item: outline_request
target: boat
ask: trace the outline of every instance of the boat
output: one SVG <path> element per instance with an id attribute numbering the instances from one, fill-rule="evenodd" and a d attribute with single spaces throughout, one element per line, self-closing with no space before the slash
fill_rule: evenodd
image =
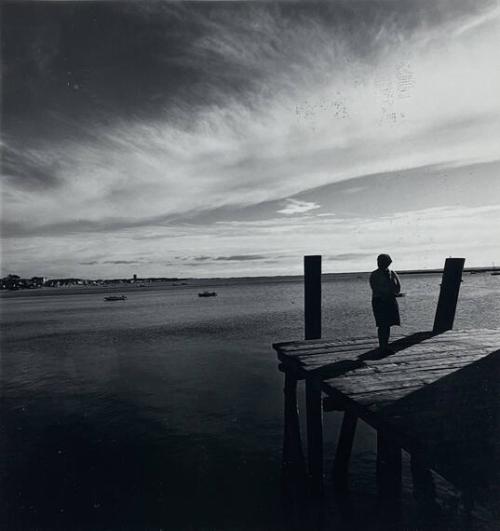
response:
<path id="1" fill-rule="evenodd" d="M 107 301 L 122 301 L 127 299 L 127 297 L 123 295 L 118 295 L 120 296 L 110 296 L 104 297 L 104 300 Z"/>
<path id="2" fill-rule="evenodd" d="M 204 292 L 197 293 L 199 297 L 212 297 L 217 296 L 217 293 L 215 292 L 204 291 Z"/>
<path id="3" fill-rule="evenodd" d="M 500 275 L 500 271 L 496 271 L 491 273 L 492 276 L 496 276 Z"/>

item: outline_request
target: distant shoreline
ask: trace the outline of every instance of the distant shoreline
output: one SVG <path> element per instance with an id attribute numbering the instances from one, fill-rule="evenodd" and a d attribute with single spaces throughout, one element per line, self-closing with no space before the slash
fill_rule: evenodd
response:
<path id="1" fill-rule="evenodd" d="M 13 291 L 7 290 L 0 291 L 0 298 L 12 298 L 40 296 L 88 294 L 116 294 L 122 292 L 146 292 L 150 290 L 176 290 L 211 287 L 238 285 L 244 283 L 254 284 L 302 282 L 303 275 L 289 275 L 286 276 L 235 277 L 198 279 L 199 278 L 180 278 L 175 281 L 157 281 L 146 285 L 138 279 L 142 283 L 131 284 L 90 286 L 44 287 L 37 289 L 25 289 Z M 352 278 L 367 279 L 371 272 L 353 272 L 351 273 L 326 273 L 322 274 L 323 281 L 331 281 L 344 278 Z M 442 274 L 442 269 L 433 269 L 431 270 L 408 270 L 398 271 L 398 275 L 437 275 Z M 498 270 L 498 268 L 466 268 L 463 273 L 490 273 Z"/>

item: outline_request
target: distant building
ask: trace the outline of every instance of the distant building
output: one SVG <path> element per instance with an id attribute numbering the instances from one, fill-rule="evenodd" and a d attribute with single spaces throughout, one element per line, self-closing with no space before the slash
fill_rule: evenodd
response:
<path id="1" fill-rule="evenodd" d="M 135 283 L 137 280 L 137 274 L 133 274 L 133 279 Z"/>
<path id="2" fill-rule="evenodd" d="M 21 288 L 22 279 L 17 275 L 13 274 L 9 274 L 8 276 L 1 279 L 1 288 L 4 289 L 19 289 L 20 286 Z"/>

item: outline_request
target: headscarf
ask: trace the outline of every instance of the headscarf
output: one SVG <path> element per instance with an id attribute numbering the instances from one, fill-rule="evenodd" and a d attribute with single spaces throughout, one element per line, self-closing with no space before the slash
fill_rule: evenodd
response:
<path id="1" fill-rule="evenodd" d="M 392 261 L 391 257 L 387 254 L 382 254 L 378 255 L 377 260 L 378 267 L 384 269 L 388 267 L 392 262 Z"/>

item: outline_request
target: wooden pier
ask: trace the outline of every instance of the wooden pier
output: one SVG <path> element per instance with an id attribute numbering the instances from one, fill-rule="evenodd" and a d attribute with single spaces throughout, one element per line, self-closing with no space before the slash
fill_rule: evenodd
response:
<path id="1" fill-rule="evenodd" d="M 500 499 L 500 330 L 481 329 L 458 331 L 452 329 L 461 274 L 457 274 L 457 262 L 451 261 L 445 269 L 434 329 L 394 339 L 390 345 L 391 354 L 380 354 L 377 339 L 364 337 L 345 340 L 311 339 L 274 344 L 285 379 L 285 429 L 283 453 L 284 473 L 290 477 L 308 476 L 312 494 L 322 494 L 324 473 L 322 412 L 341 410 L 344 414 L 332 472 L 336 487 L 346 488 L 348 481 L 348 465 L 358 418 L 364 421 L 377 430 L 377 479 L 379 491 L 385 499 L 398 499 L 401 487 L 401 449 L 411 455 L 415 496 L 433 496 L 432 477 L 428 470 L 434 470 L 458 488 L 463 495 L 466 508 L 471 509 L 473 500 L 497 503 Z M 296 397 L 297 383 L 301 379 L 306 384 L 307 468 L 302 452 Z"/>

